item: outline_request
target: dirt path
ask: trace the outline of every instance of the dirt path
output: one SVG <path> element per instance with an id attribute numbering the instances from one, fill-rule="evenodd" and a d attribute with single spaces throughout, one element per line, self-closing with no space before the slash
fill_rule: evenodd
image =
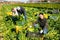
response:
<path id="1" fill-rule="evenodd" d="M 0 40 L 3 40 L 3 35 L 4 34 L 0 33 Z"/>

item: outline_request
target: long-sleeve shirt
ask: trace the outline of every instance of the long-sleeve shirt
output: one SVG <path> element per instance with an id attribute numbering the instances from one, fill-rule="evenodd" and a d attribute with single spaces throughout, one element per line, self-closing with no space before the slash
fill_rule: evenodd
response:
<path id="1" fill-rule="evenodd" d="M 39 19 L 35 22 L 39 24 L 39 26 L 43 29 L 46 25 L 47 27 L 47 19 L 46 18 L 42 19 L 38 18 Z"/>
<path id="2" fill-rule="evenodd" d="M 13 12 L 13 16 L 20 16 L 22 13 L 24 16 L 25 21 L 26 19 L 26 12 L 24 8 L 22 7 L 18 7 L 14 9 L 16 10 Z"/>

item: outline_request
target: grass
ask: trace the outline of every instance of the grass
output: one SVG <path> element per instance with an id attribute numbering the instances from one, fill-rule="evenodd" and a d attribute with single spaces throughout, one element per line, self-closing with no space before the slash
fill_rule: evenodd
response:
<path id="1" fill-rule="evenodd" d="M 19 4 L 18 5 L 20 6 L 25 6 L 32 7 L 36 7 L 47 8 L 56 8 L 60 9 L 60 4 L 56 3 L 29 3 L 27 4 L 21 3 Z M 15 4 L 16 5 L 17 5 L 18 4 Z M 13 4 L 13 5 L 14 5 L 14 4 Z"/>

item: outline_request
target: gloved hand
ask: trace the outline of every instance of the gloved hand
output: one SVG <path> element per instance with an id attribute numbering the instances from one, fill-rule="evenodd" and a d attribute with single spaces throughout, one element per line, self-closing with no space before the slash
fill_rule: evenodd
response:
<path id="1" fill-rule="evenodd" d="M 43 32 L 43 30 L 41 30 L 40 33 L 41 35 Z"/>

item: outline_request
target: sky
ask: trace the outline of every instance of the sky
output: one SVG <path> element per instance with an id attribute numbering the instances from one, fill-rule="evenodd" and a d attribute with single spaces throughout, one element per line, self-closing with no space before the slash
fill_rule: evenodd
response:
<path id="1" fill-rule="evenodd" d="M 27 0 L 19 0 L 22 2 L 29 1 Z"/>
<path id="2" fill-rule="evenodd" d="M 4 0 L 7 1 L 18 1 L 25 2 L 30 0 Z"/>

